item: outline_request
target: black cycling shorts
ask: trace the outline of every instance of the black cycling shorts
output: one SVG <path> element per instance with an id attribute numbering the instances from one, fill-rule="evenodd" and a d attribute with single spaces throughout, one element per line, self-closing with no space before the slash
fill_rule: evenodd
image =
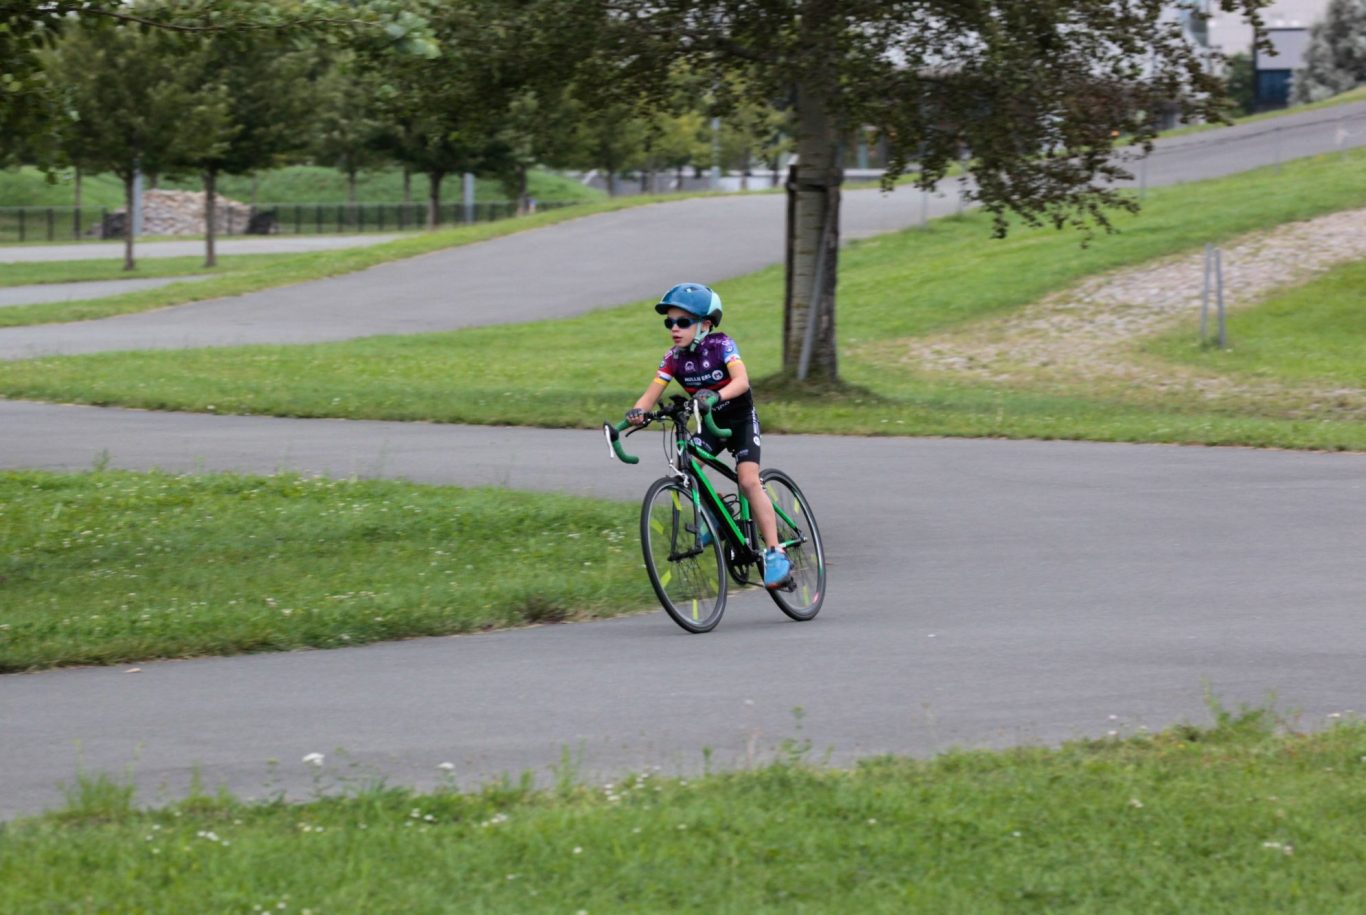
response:
<path id="1" fill-rule="evenodd" d="M 761 441 L 760 428 L 757 412 L 751 411 L 736 417 L 714 418 L 717 426 L 731 431 L 731 437 L 721 442 L 705 429 L 692 437 L 692 442 L 713 454 L 719 454 L 722 448 L 731 453 L 737 465 L 744 462 L 760 463 L 760 445 Z"/>

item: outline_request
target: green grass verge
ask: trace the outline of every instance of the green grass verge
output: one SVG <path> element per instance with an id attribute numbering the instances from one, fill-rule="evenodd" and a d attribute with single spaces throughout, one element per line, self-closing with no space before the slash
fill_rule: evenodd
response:
<path id="1" fill-rule="evenodd" d="M 930 382 L 876 355 L 875 343 L 931 332 L 1019 307 L 1092 274 L 1142 262 L 1290 221 L 1366 204 L 1366 149 L 1343 159 L 1335 155 L 1286 163 L 1279 178 L 1272 169 L 1150 193 L 1141 216 L 1116 218 L 1122 230 L 1082 248 L 1073 234 L 1021 229 L 1003 241 L 989 241 L 989 219 L 980 212 L 934 222 L 928 227 L 856 242 L 842 254 L 838 320 L 845 387 L 804 392 L 770 378 L 779 372 L 782 275 L 777 267 L 716 285 L 728 304 L 725 328 L 738 340 L 756 387 L 768 431 L 1068 438 L 1366 449 L 1363 425 L 1332 418 L 1210 411 L 1202 402 L 1167 396 L 1120 402 L 1084 393 L 1017 390 Z M 620 413 L 643 389 L 668 341 L 653 312 L 641 304 L 565 320 L 409 337 L 381 337 L 331 344 L 95 355 L 0 364 L 0 391 L 7 396 L 160 409 L 549 426 L 589 426 Z M 578 367 L 572 389 L 545 374 L 545 352 L 592 351 L 595 359 Z"/>
<path id="2" fill-rule="evenodd" d="M 635 543 L 637 506 L 550 495 L 379 482 L 226 475 L 184 476 L 101 471 L 82 474 L 0 472 L 0 594 L 0 673 L 72 664 L 105 664 L 137 659 L 325 647 L 613 614 L 652 606 Z M 528 568 L 558 570 L 549 577 L 525 575 Z"/>
<path id="3" fill-rule="evenodd" d="M 264 204 L 337 204 L 349 202 L 345 176 L 335 169 L 315 166 L 291 166 L 259 173 L 254 198 Z M 74 176 L 70 171 L 57 171 L 51 181 L 37 168 L 0 169 L 0 206 L 74 206 Z M 530 195 L 542 200 L 583 201 L 602 199 L 604 193 L 553 173 L 534 171 L 528 177 Z M 395 203 L 403 200 L 402 171 L 398 168 L 388 168 L 360 174 L 357 184 L 357 203 Z M 125 205 L 122 182 L 113 175 L 84 176 L 82 183 L 82 206 L 93 211 L 99 208 L 120 209 Z M 243 203 L 252 200 L 252 179 L 248 176 L 224 176 L 219 179 L 218 193 Z M 476 180 L 476 199 L 481 202 L 506 200 L 506 195 L 499 181 L 481 178 Z M 202 184 L 195 178 L 180 180 L 169 178 L 160 183 L 163 188 L 202 191 Z M 428 184 L 424 176 L 417 175 L 412 178 L 411 191 L 414 201 L 424 201 Z M 458 201 L 461 189 L 458 175 L 443 183 L 443 198 Z"/>
<path id="4" fill-rule="evenodd" d="M 0 308 L 0 327 L 88 320 L 237 295 L 358 271 L 384 263 L 550 225 L 593 214 L 660 202 L 663 197 L 636 197 L 600 201 L 540 212 L 529 216 L 425 232 L 366 247 L 291 255 L 272 255 L 255 269 L 234 271 L 216 279 L 88 300 Z"/>
<path id="5" fill-rule="evenodd" d="M 1198 345 L 1189 333 L 1167 335 L 1149 345 L 1149 351 L 1173 360 L 1223 372 L 1308 381 L 1323 381 L 1361 389 L 1366 387 L 1366 261 L 1343 266 L 1318 279 L 1282 293 L 1248 311 L 1231 314 L 1227 321 L 1228 349 Z"/>
<path id="6" fill-rule="evenodd" d="M 201 794 L 169 808 L 135 810 L 131 790 L 111 780 L 89 779 L 74 789 L 68 810 L 10 824 L 0 835 L 0 907 L 6 911 L 571 912 L 955 912 L 1258 913 L 1359 911 L 1366 903 L 1366 848 L 1359 825 L 1366 812 L 1366 726 L 1349 722 L 1315 734 L 1276 734 L 1254 713 L 1206 729 L 1180 727 L 1158 735 L 993 752 L 952 752 L 928 761 L 876 758 L 846 772 L 810 766 L 797 745 L 779 762 L 757 770 L 687 779 L 633 775 L 595 789 L 565 780 L 549 790 L 508 782 L 465 794 L 452 789 L 422 795 L 374 786 L 305 804 L 249 803 Z"/>

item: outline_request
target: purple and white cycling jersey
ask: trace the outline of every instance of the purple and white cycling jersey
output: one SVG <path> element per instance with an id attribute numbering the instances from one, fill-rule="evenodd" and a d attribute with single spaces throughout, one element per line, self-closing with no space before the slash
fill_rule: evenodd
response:
<path id="1" fill-rule="evenodd" d="M 667 351 L 659 366 L 656 381 L 666 387 L 670 381 L 677 380 L 690 395 L 704 389 L 717 391 L 731 381 L 730 365 L 742 362 L 737 346 L 733 340 L 723 333 L 713 332 L 705 337 L 693 352 L 683 351 L 673 348 Z M 753 401 L 750 391 L 732 400 L 718 403 L 714 408 L 719 420 L 721 414 L 738 417 L 753 410 Z"/>

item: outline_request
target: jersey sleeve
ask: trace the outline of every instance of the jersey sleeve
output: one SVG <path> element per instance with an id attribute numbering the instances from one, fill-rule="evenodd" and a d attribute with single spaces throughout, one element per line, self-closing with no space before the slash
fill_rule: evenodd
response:
<path id="1" fill-rule="evenodd" d="M 661 385 L 666 386 L 673 380 L 676 370 L 674 355 L 674 351 L 671 349 L 665 353 L 661 361 L 654 381 Z"/>
<path id="2" fill-rule="evenodd" d="M 742 361 L 738 347 L 732 338 L 727 337 L 722 353 L 723 359 L 723 364 L 728 365 Z"/>

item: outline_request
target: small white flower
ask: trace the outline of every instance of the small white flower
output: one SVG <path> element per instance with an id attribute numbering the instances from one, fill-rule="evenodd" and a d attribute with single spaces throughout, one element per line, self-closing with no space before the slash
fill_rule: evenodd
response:
<path id="1" fill-rule="evenodd" d="M 577 846 L 573 848 L 573 855 L 580 855 L 583 851 L 582 847 Z"/>
<path id="2" fill-rule="evenodd" d="M 313 752 L 302 757 L 302 763 L 319 767 L 324 764 L 325 756 L 321 753 Z"/>
<path id="3" fill-rule="evenodd" d="M 455 767 L 454 763 L 448 761 L 440 763 L 437 767 L 438 769 L 446 771 L 453 771 Z"/>
<path id="4" fill-rule="evenodd" d="M 878 821 L 876 818 L 868 818 L 866 822 L 869 825 L 876 825 Z"/>
<path id="5" fill-rule="evenodd" d="M 1133 808 L 1138 809 L 1143 808 L 1144 804 L 1137 798 L 1130 798 L 1128 805 Z"/>

